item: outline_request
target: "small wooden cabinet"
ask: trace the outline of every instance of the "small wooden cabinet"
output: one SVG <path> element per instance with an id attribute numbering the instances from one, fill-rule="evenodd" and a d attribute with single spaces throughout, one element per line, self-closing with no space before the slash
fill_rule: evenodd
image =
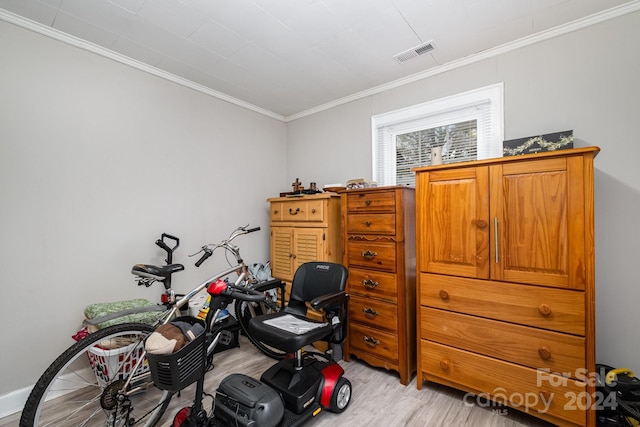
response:
<path id="1" fill-rule="evenodd" d="M 418 389 L 426 379 L 486 396 L 559 425 L 595 426 L 595 412 L 586 402 L 597 403 L 593 378 L 588 376 L 595 373 L 594 241 L 593 160 L 599 149 L 593 147 L 416 169 L 418 301 Z"/>
<path id="2" fill-rule="evenodd" d="M 374 366 L 394 370 L 399 373 L 401 384 L 408 385 L 415 369 L 415 189 L 404 187 L 381 187 L 370 189 L 348 190 L 341 193 L 344 246 L 343 264 L 349 269 L 348 290 L 350 295 L 349 308 L 349 327 L 345 357 L 347 361 L 351 354 Z"/>
<path id="3" fill-rule="evenodd" d="M 342 246 L 340 212 L 340 196 L 335 193 L 321 193 L 319 194 L 290 197 L 270 198 L 270 226 L 271 230 L 270 245 L 270 259 L 272 276 L 285 281 L 287 288 L 287 296 L 295 272 L 302 263 L 313 261 L 323 261 L 340 263 L 342 259 Z"/>

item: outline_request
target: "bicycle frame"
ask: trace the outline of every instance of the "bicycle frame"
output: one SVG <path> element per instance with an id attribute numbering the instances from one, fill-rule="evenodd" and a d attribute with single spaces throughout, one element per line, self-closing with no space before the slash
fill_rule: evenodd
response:
<path id="1" fill-rule="evenodd" d="M 217 273 L 206 280 L 186 294 L 179 300 L 172 305 L 163 316 L 163 320 L 158 324 L 165 324 L 178 315 L 180 309 L 192 299 L 196 295 L 205 289 L 209 284 L 229 275 L 230 274 L 240 272 L 234 284 L 238 286 L 249 277 L 248 268 L 241 260 L 240 265 L 231 267 L 228 269 Z M 132 383 L 136 383 L 139 380 L 150 378 L 149 372 L 137 376 L 133 375 L 128 377 L 123 388 L 123 389 L 128 390 Z M 146 351 L 145 349 L 133 368 L 131 372 L 137 372 L 146 358 Z M 211 354 L 217 344 L 220 335 L 217 335 L 207 348 L 207 355 Z M 140 391 L 144 388 L 139 386 L 129 390 L 125 395 L 127 396 Z M 209 330 L 218 315 L 218 309 L 211 318 L 210 324 L 208 326 Z"/>

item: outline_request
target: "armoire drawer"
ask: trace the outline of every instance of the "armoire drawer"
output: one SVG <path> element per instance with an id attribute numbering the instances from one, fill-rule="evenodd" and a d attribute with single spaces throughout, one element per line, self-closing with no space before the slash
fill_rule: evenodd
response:
<path id="1" fill-rule="evenodd" d="M 346 196 L 346 209 L 349 213 L 366 212 L 395 212 L 396 208 L 395 193 L 394 191 L 375 191 L 373 192 L 360 192 L 348 194 Z"/>
<path id="2" fill-rule="evenodd" d="M 586 383 L 491 358 L 424 340 L 420 341 L 422 371 L 426 373 L 427 380 L 432 377 L 441 378 L 445 383 L 463 388 L 476 394 L 489 394 L 497 402 L 506 403 L 515 408 L 539 417 L 551 416 L 583 426 L 586 422 L 586 413 L 580 405 L 586 394 Z"/>
<path id="3" fill-rule="evenodd" d="M 397 363 L 398 361 L 398 335 L 349 321 L 349 327 L 350 345 L 352 350 L 358 350 L 373 354 L 381 358 Z"/>
<path id="4" fill-rule="evenodd" d="M 574 375 L 585 365 L 585 339 L 577 336 L 534 328 L 425 307 L 421 307 L 420 313 L 421 329 L 421 338 L 466 350 L 533 368 L 548 369 L 552 372 Z"/>
<path id="5" fill-rule="evenodd" d="M 378 301 L 368 298 L 362 298 L 355 296 L 351 296 L 348 304 L 349 308 L 349 320 L 353 322 L 357 322 L 380 329 L 385 329 L 393 333 L 397 333 L 397 321 L 398 317 L 397 308 L 395 304 Z"/>
<path id="6" fill-rule="evenodd" d="M 355 266 L 391 272 L 396 272 L 396 244 L 393 242 L 385 242 L 361 240 L 347 240 L 346 254 L 349 267 Z"/>
<path id="7" fill-rule="evenodd" d="M 397 299 L 397 278 L 396 274 L 368 270 L 364 270 L 348 266 L 349 270 L 348 285 L 348 290 L 351 295 L 361 295 L 396 303 Z"/>
<path id="8" fill-rule="evenodd" d="M 585 292 L 518 284 L 421 273 L 419 291 L 420 305 L 432 307 L 530 326 L 563 332 L 581 336 L 585 336 Z"/>

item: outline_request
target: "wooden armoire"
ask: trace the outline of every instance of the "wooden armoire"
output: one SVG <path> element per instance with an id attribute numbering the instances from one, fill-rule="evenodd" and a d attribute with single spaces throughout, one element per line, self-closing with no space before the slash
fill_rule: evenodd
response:
<path id="1" fill-rule="evenodd" d="M 417 387 L 421 388 L 423 381 L 433 381 L 483 396 L 559 425 L 595 426 L 595 334 L 593 162 L 599 148 L 589 147 L 446 165 L 416 168 L 417 302 Z"/>

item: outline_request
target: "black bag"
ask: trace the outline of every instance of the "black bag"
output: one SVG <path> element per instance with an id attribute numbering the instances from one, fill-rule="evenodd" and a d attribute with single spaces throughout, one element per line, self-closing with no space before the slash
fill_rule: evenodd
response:
<path id="1" fill-rule="evenodd" d="M 596 398 L 597 427 L 636 427 L 640 422 L 640 379 L 636 378 L 631 370 L 624 368 L 614 368 L 608 365 L 596 364 Z"/>

